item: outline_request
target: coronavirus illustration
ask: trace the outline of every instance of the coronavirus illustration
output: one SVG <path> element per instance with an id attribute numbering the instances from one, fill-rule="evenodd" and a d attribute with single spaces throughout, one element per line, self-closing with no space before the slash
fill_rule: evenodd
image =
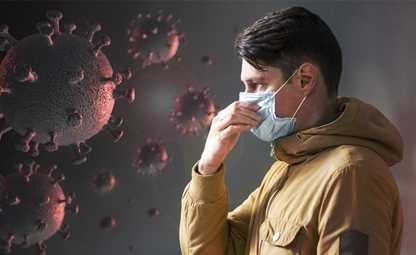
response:
<path id="1" fill-rule="evenodd" d="M 104 35 L 99 39 L 95 40 L 95 33 L 101 30 L 100 24 L 95 24 L 85 36 L 76 35 L 76 25 L 72 23 L 64 25 L 62 32 L 60 24 L 63 14 L 58 11 L 48 11 L 46 15 L 49 21 L 37 23 L 38 33 L 26 37 L 19 41 L 9 34 L 7 25 L 0 25 L 0 50 L 7 51 L 0 65 L 0 137 L 13 129 L 22 137 L 15 144 L 16 149 L 23 152 L 28 152 L 33 156 L 37 156 L 41 148 L 46 151 L 56 151 L 60 145 L 73 145 L 75 153 L 72 162 L 78 164 L 85 162 L 91 149 L 85 142 L 104 128 L 114 137 L 114 141 L 118 141 L 124 134 L 120 127 L 124 119 L 112 116 L 115 99 L 124 98 L 131 103 L 135 98 L 135 88 L 120 88 L 123 81 L 130 79 L 132 75 L 131 68 L 121 72 L 114 72 L 110 62 L 101 49 L 111 44 L 110 37 Z"/>
<path id="2" fill-rule="evenodd" d="M 213 60 L 210 56 L 202 56 L 201 59 L 201 63 L 206 66 L 210 66 L 213 65 L 214 61 Z"/>
<path id="3" fill-rule="evenodd" d="M 192 86 L 188 86 L 186 92 L 176 98 L 175 103 L 174 111 L 170 114 L 170 120 L 174 123 L 176 128 L 183 134 L 187 134 L 191 135 L 196 134 L 202 129 L 208 127 L 211 123 L 213 118 L 217 112 L 217 107 L 214 103 L 209 94 L 209 88 L 205 88 L 201 90 L 194 89 Z"/>
<path id="4" fill-rule="evenodd" d="M 117 225 L 117 222 L 115 217 L 113 216 L 106 216 L 102 218 L 101 218 L 99 222 L 99 226 L 102 230 L 107 231 L 113 230 Z"/>
<path id="5" fill-rule="evenodd" d="M 46 246 L 44 242 L 56 233 L 61 233 L 64 239 L 69 238 L 70 234 L 69 226 L 63 223 L 65 212 L 69 210 L 75 214 L 79 214 L 79 208 L 74 201 L 76 194 L 72 193 L 65 195 L 60 183 L 65 180 L 65 176 L 57 172 L 57 166 L 54 165 L 47 169 L 40 169 L 40 165 L 33 161 L 17 164 L 17 171 L 2 178 L 0 192 L 0 238 L 2 241 L 2 247 L 0 247 L 5 253 L 11 253 L 13 246 L 26 247 L 36 244 L 40 254 L 46 254 Z"/>
<path id="6" fill-rule="evenodd" d="M 161 173 L 165 168 L 170 160 L 168 152 L 166 147 L 162 140 L 155 140 L 148 138 L 145 144 L 138 149 L 134 157 L 132 165 L 136 168 L 138 173 L 145 175 L 156 175 Z"/>
<path id="7" fill-rule="evenodd" d="M 160 215 L 160 210 L 157 208 L 149 208 L 147 212 L 149 217 L 155 217 Z"/>
<path id="8" fill-rule="evenodd" d="M 112 172 L 110 171 L 101 171 L 94 176 L 92 180 L 92 188 L 97 192 L 102 194 L 110 192 L 117 186 L 118 182 L 116 178 Z"/>
<path id="9" fill-rule="evenodd" d="M 157 14 L 138 14 L 135 18 L 131 20 L 128 26 L 127 33 L 129 44 L 128 52 L 134 60 L 138 62 L 140 68 L 145 68 L 154 64 L 162 64 L 163 66 L 167 66 L 168 62 L 176 56 L 180 44 L 185 42 L 185 33 L 178 33 L 177 26 L 179 20 L 175 20 L 172 14 L 167 15 L 160 9 Z"/>
<path id="10" fill-rule="evenodd" d="M 131 253 L 135 251 L 136 247 L 135 245 L 128 245 L 128 249 L 130 253 Z"/>

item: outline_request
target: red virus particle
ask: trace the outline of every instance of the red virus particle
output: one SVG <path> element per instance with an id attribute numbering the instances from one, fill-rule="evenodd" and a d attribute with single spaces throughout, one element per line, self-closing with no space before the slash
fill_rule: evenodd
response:
<path id="1" fill-rule="evenodd" d="M 157 208 L 150 208 L 147 212 L 149 216 L 149 217 L 153 217 L 161 215 L 160 214 L 160 210 Z"/>
<path id="2" fill-rule="evenodd" d="M 184 33 L 179 33 L 176 26 L 179 20 L 174 21 L 173 14 L 165 15 L 161 9 L 156 15 L 149 13 L 145 15 L 138 13 L 137 17 L 130 21 L 127 31 L 129 46 L 128 52 L 134 60 L 136 60 L 141 68 L 145 68 L 148 66 L 155 64 L 161 64 L 167 69 L 167 64 L 176 54 L 181 43 L 184 42 Z"/>
<path id="3" fill-rule="evenodd" d="M 134 101 L 135 95 L 135 88 L 121 89 L 119 85 L 125 80 L 131 79 L 132 74 L 130 69 L 122 72 L 114 72 L 110 63 L 106 56 L 102 51 L 102 47 L 109 46 L 111 41 L 109 37 L 104 34 L 100 40 L 94 40 L 94 34 L 102 29 L 99 23 L 91 27 L 85 38 L 72 33 L 76 28 L 75 24 L 67 24 L 64 31 L 60 31 L 60 21 L 64 15 L 58 11 L 47 11 L 48 22 L 42 22 L 37 24 L 38 33 L 26 37 L 18 41 L 11 36 L 6 25 L 0 25 L 0 50 L 5 50 L 6 54 L 0 65 L 0 139 L 3 134 L 12 130 L 16 131 L 21 137 L 17 142 L 15 148 L 20 151 L 28 152 L 33 156 L 37 156 L 41 148 L 46 151 L 56 151 L 60 145 L 73 145 L 75 153 L 73 164 L 81 164 L 87 160 L 86 156 L 92 149 L 84 142 L 95 135 L 104 128 L 110 132 L 116 143 L 122 136 L 124 132 L 120 129 L 123 119 L 111 116 L 116 98 L 126 98 L 130 103 Z"/>
<path id="4" fill-rule="evenodd" d="M 117 225 L 117 222 L 115 217 L 113 216 L 108 216 L 101 218 L 99 222 L 99 226 L 102 230 L 107 231 L 113 230 Z"/>
<path id="5" fill-rule="evenodd" d="M 98 173 L 93 177 L 92 182 L 93 189 L 97 192 L 102 194 L 111 192 L 118 184 L 118 182 L 116 178 L 112 172 L 110 171 L 103 171 Z"/>
<path id="6" fill-rule="evenodd" d="M 164 143 L 160 140 L 156 141 L 149 138 L 146 142 L 146 144 L 139 148 L 133 160 L 132 166 L 136 168 L 138 173 L 145 175 L 155 175 L 159 174 L 163 171 L 167 164 L 170 159 L 168 153 L 167 149 Z"/>
<path id="7" fill-rule="evenodd" d="M 207 66 L 209 66 L 213 65 L 213 59 L 209 56 L 205 56 L 201 57 L 201 63 Z"/>
<path id="8" fill-rule="evenodd" d="M 0 196 L 0 239 L 3 240 L 1 249 L 6 253 L 11 253 L 13 246 L 28 247 L 36 243 L 39 254 L 46 254 L 46 246 L 44 243 L 48 238 L 59 232 L 65 240 L 69 238 L 71 233 L 68 224 L 63 223 L 66 209 L 75 214 L 79 214 L 79 207 L 74 203 L 75 193 L 65 195 L 59 183 L 65 179 L 63 175 L 58 173 L 55 165 L 47 169 L 42 171 L 39 165 L 32 161 L 25 164 L 19 164 L 17 167 L 17 173 L 13 173 L 3 178 Z"/>
<path id="9" fill-rule="evenodd" d="M 201 90 L 197 90 L 190 86 L 189 85 L 186 92 L 180 96 L 176 98 L 174 111 L 170 114 L 170 119 L 175 125 L 178 130 L 183 134 L 189 134 L 193 135 L 198 133 L 202 129 L 207 127 L 211 124 L 213 117 L 217 114 L 216 106 L 212 100 L 209 95 L 209 88 L 205 88 Z"/>

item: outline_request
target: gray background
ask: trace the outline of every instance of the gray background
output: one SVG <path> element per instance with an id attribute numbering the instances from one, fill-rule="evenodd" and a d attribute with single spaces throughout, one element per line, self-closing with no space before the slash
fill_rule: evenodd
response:
<path id="1" fill-rule="evenodd" d="M 43 19 L 47 9 L 58 9 L 64 12 L 64 20 L 80 20 L 88 18 L 101 22 L 104 32 L 112 36 L 112 45 L 104 50 L 116 70 L 134 64 L 128 56 L 125 31 L 129 20 L 140 12 L 152 12 L 162 9 L 181 19 L 178 29 L 187 33 L 188 47 L 180 47 L 178 54 L 184 58 L 182 62 L 172 64 L 170 69 L 165 71 L 156 66 L 136 73 L 130 84 L 136 87 L 136 101 L 130 106 L 125 101 L 118 102 L 114 111 L 126 118 L 124 138 L 118 144 L 113 144 L 108 133 L 101 132 L 87 142 L 94 148 L 87 163 L 80 166 L 71 166 L 72 149 L 63 146 L 57 153 L 43 153 L 37 160 L 44 167 L 56 162 L 68 180 L 62 184 L 65 191 L 76 191 L 82 212 L 78 217 L 68 215 L 65 220 L 71 225 L 73 236 L 66 242 L 56 235 L 47 242 L 49 254 L 146 254 L 168 255 L 179 254 L 178 228 L 180 213 L 180 198 L 184 187 L 190 179 L 191 167 L 202 152 L 207 130 L 196 136 L 182 136 L 169 121 L 168 115 L 172 111 L 175 97 L 184 91 L 187 84 L 197 88 L 210 87 L 213 98 L 220 109 L 238 99 L 238 92 L 244 89 L 240 79 L 240 63 L 234 52 L 232 44 L 237 31 L 270 11 L 296 5 L 304 6 L 320 15 L 334 31 L 342 47 L 344 56 L 344 69 L 340 86 L 340 95 L 357 97 L 374 105 L 387 115 L 399 128 L 404 138 L 406 147 L 405 160 L 392 169 L 400 188 L 405 216 L 405 229 L 402 254 L 413 254 L 416 249 L 416 242 L 414 234 L 416 206 L 413 199 L 415 190 L 416 141 L 413 131 L 416 101 L 415 50 L 416 3 L 407 2 L 309 2 L 296 1 L 250 2 L 151 2 L 97 3 L 0 3 L 0 23 L 8 23 L 12 34 L 19 39 L 36 31 L 35 23 Z M 245 133 L 226 161 L 226 180 L 230 193 L 230 210 L 239 205 L 260 182 L 273 160 L 269 155 L 270 146 Z M 164 139 L 172 159 L 162 176 L 139 176 L 130 165 L 135 151 L 148 137 Z M 112 170 L 120 182 L 112 193 L 104 195 L 95 194 L 89 186 L 93 175 L 103 169 Z M 28 158 L 24 154 L 13 152 L 14 134 L 9 134 L 1 141 L 0 167 L 4 174 L 11 172 L 14 163 Z M 119 224 L 112 232 L 103 232 L 97 226 L 99 218 L 108 215 L 115 215 Z M 148 218 L 146 211 L 149 207 L 161 208 L 161 216 Z M 211 66 L 202 65 L 200 59 L 203 55 L 211 56 L 215 63 Z M 33 254 L 28 250 L 17 250 L 12 254 Z M 133 253 L 128 250 L 129 245 L 135 245 Z"/>

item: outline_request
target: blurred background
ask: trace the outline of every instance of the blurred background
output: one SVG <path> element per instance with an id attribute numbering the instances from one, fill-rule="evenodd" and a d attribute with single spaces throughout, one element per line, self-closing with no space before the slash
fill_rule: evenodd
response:
<path id="1" fill-rule="evenodd" d="M 56 153 L 43 152 L 35 159 L 43 168 L 56 163 L 66 179 L 61 185 L 65 193 L 75 192 L 81 210 L 78 216 L 66 215 L 65 220 L 71 228 L 72 236 L 66 241 L 56 234 L 46 242 L 49 254 L 143 254 L 172 255 L 180 254 L 178 237 L 180 213 L 180 199 L 184 188 L 191 178 L 191 166 L 198 160 L 203 148 L 208 129 L 203 127 L 194 134 L 183 134 L 170 119 L 170 115 L 175 109 L 175 99 L 186 92 L 189 85 L 198 91 L 206 87 L 210 89 L 208 95 L 219 111 L 237 99 L 244 86 L 240 80 L 240 62 L 233 49 L 233 41 L 237 32 L 268 12 L 295 5 L 304 6 L 322 17 L 335 33 L 343 50 L 344 66 L 340 87 L 340 95 L 356 97 L 375 105 L 398 127 L 405 141 L 405 156 L 403 161 L 391 168 L 400 189 L 405 218 L 404 238 L 402 244 L 402 255 L 412 255 L 416 249 L 415 229 L 416 225 L 414 196 L 416 189 L 416 137 L 414 133 L 416 106 L 416 77 L 414 73 L 416 54 L 416 16 L 416 3 L 406 2 L 356 2 L 281 1 L 149 2 L 58 2 L 14 3 L 1 1 L 0 6 L 0 24 L 8 24 L 10 34 L 19 39 L 37 32 L 35 24 L 45 19 L 46 10 L 57 9 L 64 13 L 63 21 L 73 21 L 79 25 L 79 29 L 95 22 L 100 23 L 103 31 L 113 39 L 111 45 L 103 50 L 115 70 L 133 66 L 133 77 L 127 84 L 136 88 L 136 100 L 131 105 L 124 101 L 117 102 L 113 114 L 125 116 L 124 137 L 117 143 L 113 143 L 109 134 L 103 131 L 87 141 L 93 149 L 86 163 L 78 166 L 71 165 L 72 151 L 71 147 L 61 147 Z M 143 68 L 132 56 L 132 46 L 127 31 L 137 24 L 131 22 L 139 14 L 156 13 L 160 10 L 172 16 L 174 21 L 179 19 L 176 28 L 182 37 L 174 58 L 167 65 L 153 65 Z M 237 146 L 226 160 L 226 180 L 230 195 L 230 210 L 239 205 L 260 182 L 273 160 L 269 155 L 271 147 L 248 133 L 242 136 Z M 146 144 L 148 138 L 161 140 L 169 156 L 169 161 L 155 157 L 148 159 L 154 163 L 168 163 L 155 175 L 141 175 L 131 163 L 138 160 L 138 148 Z M 31 156 L 14 150 L 15 132 L 6 133 L 0 143 L 0 173 L 6 175 L 15 171 L 15 163 L 27 161 Z M 94 190 L 94 177 L 104 171 L 111 172 L 118 182 L 110 192 L 101 193 Z M 25 249 L 15 248 L 12 254 L 35 254 L 35 248 Z M 114 224 L 106 227 L 99 224 L 102 218 L 113 216 Z"/>

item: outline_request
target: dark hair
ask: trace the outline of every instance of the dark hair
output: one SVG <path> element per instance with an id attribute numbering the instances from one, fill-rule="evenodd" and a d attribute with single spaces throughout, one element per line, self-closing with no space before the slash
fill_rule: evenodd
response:
<path id="1" fill-rule="evenodd" d="M 331 96 L 338 94 L 338 87 L 342 70 L 342 54 L 341 49 L 334 35 L 326 23 L 317 15 L 302 7 L 293 7 L 272 12 L 259 19 L 239 33 L 234 43 L 238 55 L 259 70 L 264 71 L 266 66 L 274 66 L 281 69 L 284 77 L 288 79 L 290 75 L 304 62 L 309 61 L 317 65 L 323 74 L 328 93 Z"/>

